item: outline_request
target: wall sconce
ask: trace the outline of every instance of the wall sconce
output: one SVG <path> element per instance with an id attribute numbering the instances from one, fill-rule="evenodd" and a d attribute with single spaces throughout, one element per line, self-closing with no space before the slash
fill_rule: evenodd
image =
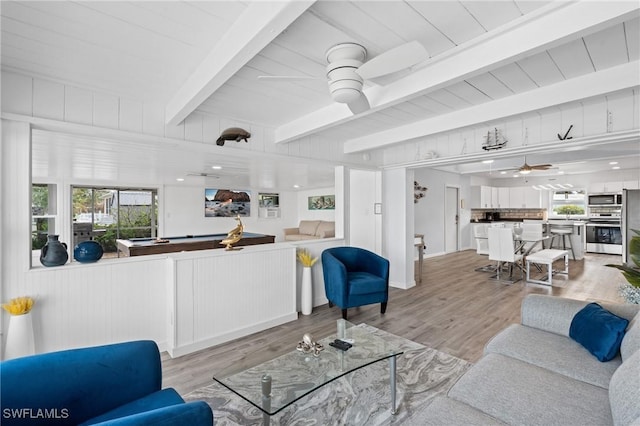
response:
<path id="1" fill-rule="evenodd" d="M 419 199 L 423 198 L 428 189 L 429 188 L 420 186 L 418 182 L 414 180 L 414 203 L 418 203 Z"/>

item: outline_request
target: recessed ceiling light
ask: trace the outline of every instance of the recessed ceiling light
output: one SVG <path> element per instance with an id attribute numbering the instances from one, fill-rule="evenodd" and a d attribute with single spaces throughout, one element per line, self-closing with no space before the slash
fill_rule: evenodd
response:
<path id="1" fill-rule="evenodd" d="M 516 173 L 516 174 L 513 175 L 514 178 L 520 177 L 520 175 Z"/>
<path id="2" fill-rule="evenodd" d="M 489 160 L 483 160 L 482 163 L 485 164 L 490 164 L 494 162 L 495 161 L 491 159 Z"/>
<path id="3" fill-rule="evenodd" d="M 558 172 L 559 175 L 563 175 L 565 172 L 561 170 L 559 171 Z"/>
<path id="4" fill-rule="evenodd" d="M 616 166 L 612 167 L 613 170 L 617 170 L 620 169 L 620 166 Z"/>
<path id="5" fill-rule="evenodd" d="M 217 165 L 212 166 L 210 167 L 215 170 L 219 170 L 223 168 L 222 167 Z"/>
<path id="6" fill-rule="evenodd" d="M 176 181 L 181 182 L 185 180 L 184 178 L 176 178 Z"/>
<path id="7" fill-rule="evenodd" d="M 611 165 L 615 165 L 619 163 L 616 161 L 612 161 L 608 163 Z"/>
<path id="8" fill-rule="evenodd" d="M 293 184 L 293 188 L 297 188 L 295 189 L 300 188 L 300 185 L 296 185 L 298 184 L 294 185 Z"/>
<path id="9" fill-rule="evenodd" d="M 501 171 L 500 174 L 505 174 L 508 172 L 505 171 Z"/>

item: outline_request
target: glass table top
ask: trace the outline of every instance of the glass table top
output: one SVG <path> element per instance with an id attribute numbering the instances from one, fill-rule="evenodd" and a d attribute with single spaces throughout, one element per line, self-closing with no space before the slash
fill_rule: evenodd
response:
<path id="1" fill-rule="evenodd" d="M 399 355 L 404 352 L 373 333 L 365 327 L 357 326 L 341 319 L 336 328 L 337 333 L 316 341 L 325 347 L 316 357 L 311 353 L 304 353 L 294 348 L 284 355 L 238 373 L 225 376 L 213 376 L 214 380 L 252 404 L 267 414 L 274 415 L 294 402 L 326 384 L 356 370 L 376 362 Z M 345 352 L 328 345 L 337 338 L 339 332 L 342 338 L 353 340 L 352 347 Z M 269 393 L 270 387 L 270 398 L 265 398 Z"/>

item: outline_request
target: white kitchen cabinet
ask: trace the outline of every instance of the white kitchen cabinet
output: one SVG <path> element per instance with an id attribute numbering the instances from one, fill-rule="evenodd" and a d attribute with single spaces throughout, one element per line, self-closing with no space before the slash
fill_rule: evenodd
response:
<path id="1" fill-rule="evenodd" d="M 607 182 L 591 183 L 589 186 L 589 194 L 606 193 L 617 193 L 622 191 L 624 184 L 621 180 L 617 182 Z"/>
<path id="2" fill-rule="evenodd" d="M 494 196 L 493 197 L 494 188 L 487 186 L 480 186 L 480 208 L 493 208 L 494 206 L 493 202 Z"/>
<path id="3" fill-rule="evenodd" d="M 507 208 L 511 207 L 510 202 L 510 188 L 508 187 L 499 187 L 501 188 L 496 188 L 497 190 L 497 207 L 502 208 Z M 496 207 L 495 203 L 493 207 Z"/>
<path id="4" fill-rule="evenodd" d="M 624 181 L 623 184 L 623 189 L 640 189 L 640 182 L 637 180 L 632 180 L 630 181 Z"/>

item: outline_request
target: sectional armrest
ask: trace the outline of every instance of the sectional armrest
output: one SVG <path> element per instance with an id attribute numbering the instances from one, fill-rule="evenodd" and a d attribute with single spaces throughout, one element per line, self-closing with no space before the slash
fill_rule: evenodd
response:
<path id="1" fill-rule="evenodd" d="M 540 295 L 531 294 L 525 297 L 522 303 L 522 317 L 521 322 L 523 325 L 569 337 L 569 329 L 574 316 L 579 311 L 590 302 L 571 299 L 554 296 Z"/>
<path id="2" fill-rule="evenodd" d="M 145 425 L 164 426 L 184 425 L 195 426 L 213 426 L 213 417 L 212 410 L 205 401 L 195 401 L 189 403 L 173 405 L 108 421 L 94 424 L 105 426 Z"/>
<path id="3" fill-rule="evenodd" d="M 284 235 L 295 235 L 299 234 L 299 228 L 284 228 Z"/>

